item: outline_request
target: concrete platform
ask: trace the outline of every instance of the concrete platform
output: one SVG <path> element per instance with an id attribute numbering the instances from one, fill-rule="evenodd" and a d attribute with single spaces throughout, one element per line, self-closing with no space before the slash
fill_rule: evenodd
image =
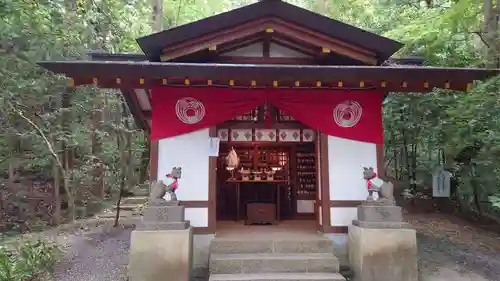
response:
<path id="1" fill-rule="evenodd" d="M 129 259 L 128 273 L 129 281 L 163 281 L 167 280 L 186 281 L 190 280 L 192 260 L 192 228 L 181 230 L 162 230 L 158 231 L 134 230 L 131 235 L 131 243 Z"/>
<path id="2" fill-rule="evenodd" d="M 210 246 L 210 281 L 310 281 L 335 281 L 346 280 L 339 273 L 339 260 L 335 255 L 332 241 L 317 232 L 314 221 L 291 221 L 269 226 L 250 226 L 234 223 L 228 223 L 222 226 L 218 223 L 218 230 Z"/>
<path id="3" fill-rule="evenodd" d="M 351 267 L 354 272 L 354 280 L 359 281 L 386 281 L 390 280 L 405 281 L 418 281 L 418 266 L 416 231 L 412 229 L 369 229 L 351 225 L 349 228 L 349 259 Z"/>
<path id="4" fill-rule="evenodd" d="M 261 273 L 284 273 L 288 272 L 303 273 L 312 273 L 316 272 L 321 273 L 339 273 L 339 261 L 332 253 L 290 254 L 269 253 L 267 254 L 237 254 L 215 255 L 211 255 L 210 266 L 210 273 L 215 274 Z"/>
<path id="5" fill-rule="evenodd" d="M 341 275 L 337 273 L 274 273 L 262 274 L 219 274 L 211 275 L 209 281 L 345 281 L 346 279 Z"/>

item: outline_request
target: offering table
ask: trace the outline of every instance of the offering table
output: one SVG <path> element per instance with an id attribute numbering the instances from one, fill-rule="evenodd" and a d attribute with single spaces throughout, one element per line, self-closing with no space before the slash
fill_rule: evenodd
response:
<path id="1" fill-rule="evenodd" d="M 244 188 L 255 188 L 255 185 L 269 185 L 269 188 L 274 188 L 274 192 L 271 200 L 266 201 L 272 201 L 275 206 L 275 215 L 276 221 L 280 221 L 281 199 L 280 201 L 281 195 L 280 197 L 281 188 L 288 185 L 290 182 L 287 180 L 234 180 L 230 179 L 225 182 L 235 188 L 236 188 L 236 216 L 235 220 L 238 221 L 240 220 L 241 208 L 241 191 L 242 187 Z M 249 186 L 254 185 L 253 187 Z"/>

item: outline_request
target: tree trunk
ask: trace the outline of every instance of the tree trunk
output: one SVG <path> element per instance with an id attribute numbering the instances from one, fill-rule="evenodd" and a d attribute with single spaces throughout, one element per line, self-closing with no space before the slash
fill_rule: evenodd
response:
<path id="1" fill-rule="evenodd" d="M 416 176 L 417 158 L 417 144 L 412 144 L 411 147 L 412 147 L 411 158 L 412 163 L 411 168 L 411 174 L 412 179 L 411 188 L 414 190 L 416 190 Z M 412 141 L 416 142 L 416 138 Z"/>
<path id="2" fill-rule="evenodd" d="M 103 174 L 102 152 L 103 154 L 101 131 L 102 127 L 104 104 L 104 99 L 101 91 L 98 91 L 94 100 L 94 108 L 92 114 L 92 137 L 91 135 L 92 143 L 93 169 L 92 194 L 98 198 L 103 199 L 105 194 Z"/>
<path id="3" fill-rule="evenodd" d="M 148 180 L 149 180 L 148 173 L 149 164 L 150 160 L 150 137 L 149 135 L 146 131 L 144 134 L 144 142 L 145 148 L 142 152 L 141 157 L 141 162 L 139 180 L 140 185 Z"/>
<path id="4" fill-rule="evenodd" d="M 75 204 L 74 197 L 72 191 L 70 187 L 70 172 L 73 167 L 73 161 L 72 157 L 71 148 L 65 140 L 70 138 L 71 132 L 70 126 L 72 119 L 72 115 L 70 110 L 71 106 L 71 98 L 73 91 L 72 89 L 68 89 L 61 93 L 61 124 L 63 136 L 63 141 L 61 142 L 62 152 L 62 156 L 57 156 L 62 159 L 62 163 L 59 163 L 63 178 L 63 187 L 67 194 L 68 206 L 68 216 L 72 221 L 75 216 Z"/>
<path id="5" fill-rule="evenodd" d="M 163 30 L 163 1 L 165 0 L 151 0 L 152 2 L 152 26 L 153 32 L 159 32 Z"/>
<path id="6" fill-rule="evenodd" d="M 473 196 L 474 204 L 477 210 L 479 218 L 480 217 L 482 217 L 482 209 L 480 203 L 480 197 L 479 199 L 480 193 L 479 188 L 476 179 L 475 163 L 471 163 L 470 170 L 470 181 L 472 188 L 473 192 Z"/>
<path id="7" fill-rule="evenodd" d="M 53 179 L 54 177 L 53 184 L 54 208 L 55 208 L 51 218 L 51 224 L 54 225 L 58 225 L 60 222 L 61 214 L 61 210 L 60 189 L 60 183 L 61 179 L 59 174 L 59 169 L 56 162 L 54 160 L 53 167 Z"/>
<path id="8" fill-rule="evenodd" d="M 125 189 L 130 182 L 131 165 L 130 165 L 132 157 L 132 150 L 131 141 L 132 143 L 130 127 L 128 117 L 128 113 L 126 105 L 124 101 L 122 101 L 122 110 L 123 128 L 121 125 L 119 130 L 123 133 L 119 134 L 117 141 L 119 146 L 119 151 L 121 151 L 121 174 L 120 189 L 119 196 L 117 202 L 117 210 L 115 219 L 114 228 L 118 226 L 120 211 L 121 200 L 124 195 Z M 125 141 L 125 147 L 121 147 L 122 143 L 120 138 L 123 137 Z"/>
<path id="9" fill-rule="evenodd" d="M 114 227 L 117 227 L 119 223 L 121 200 L 124 193 L 125 188 L 126 168 L 125 155 L 126 155 L 125 151 L 122 147 L 121 135 L 119 134 L 118 133 L 117 140 L 117 144 L 121 155 L 120 160 L 121 173 L 120 177 L 121 177 L 119 194 L 116 205 L 116 212 L 114 224 Z"/>
<path id="10" fill-rule="evenodd" d="M 500 37 L 499 33 L 500 9 L 500 0 L 496 0 L 496 5 L 494 6 L 493 0 L 484 0 L 484 30 L 482 38 L 484 43 L 486 44 L 486 50 L 485 63 L 486 67 L 492 69 L 500 67 Z"/>

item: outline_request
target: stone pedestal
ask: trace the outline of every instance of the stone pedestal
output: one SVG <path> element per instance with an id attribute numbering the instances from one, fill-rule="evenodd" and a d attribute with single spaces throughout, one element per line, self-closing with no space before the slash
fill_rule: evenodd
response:
<path id="1" fill-rule="evenodd" d="M 418 281 L 417 250 L 416 231 L 410 228 L 408 223 L 403 222 L 401 208 L 397 206 L 367 205 L 362 205 L 358 207 L 358 220 L 354 220 L 348 231 L 349 241 L 349 262 L 354 274 L 354 281 L 385 281 L 389 280 L 406 281 Z"/>
<path id="2" fill-rule="evenodd" d="M 129 281 L 163 281 L 167 280 L 185 281 L 189 281 L 192 264 L 193 238 L 192 229 L 188 221 L 184 220 L 184 207 L 179 205 L 178 202 L 169 202 L 162 205 L 156 205 L 148 206 L 143 212 L 143 218 L 131 235 L 131 241 L 129 261 Z"/>
<path id="3" fill-rule="evenodd" d="M 393 229 L 410 228 L 411 225 L 403 221 L 402 208 L 398 206 L 392 205 L 365 204 L 358 206 L 358 219 L 353 221 L 353 225 L 358 226 L 365 228 L 380 229 Z"/>
<path id="4" fill-rule="evenodd" d="M 192 228 L 181 230 L 136 230 L 131 233 L 131 244 L 129 258 L 129 281 L 164 281 L 168 280 L 185 281 L 189 281 L 192 264 Z"/>
<path id="5" fill-rule="evenodd" d="M 184 220 L 184 206 L 176 205 L 168 205 L 160 206 L 155 205 L 146 207 L 143 211 L 143 218 L 141 222 L 137 225 L 136 230 L 181 230 L 186 229 L 190 226 L 189 221 Z"/>

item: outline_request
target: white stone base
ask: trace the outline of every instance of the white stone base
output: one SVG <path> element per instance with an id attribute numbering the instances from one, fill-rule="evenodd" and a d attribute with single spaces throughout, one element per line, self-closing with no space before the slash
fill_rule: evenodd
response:
<path id="1" fill-rule="evenodd" d="M 167 280 L 184 281 L 189 281 L 192 264 L 193 237 L 191 228 L 184 230 L 175 230 L 145 231 L 136 230 L 131 233 L 131 241 L 128 273 L 129 277 L 129 281 L 163 281 Z"/>
<path id="2" fill-rule="evenodd" d="M 418 281 L 417 250 L 416 231 L 412 229 L 371 229 L 363 228 L 351 225 L 348 232 L 349 240 L 349 259 L 350 265 L 354 273 L 354 280 L 359 281 L 387 281 L 391 280 L 398 281 Z"/>

